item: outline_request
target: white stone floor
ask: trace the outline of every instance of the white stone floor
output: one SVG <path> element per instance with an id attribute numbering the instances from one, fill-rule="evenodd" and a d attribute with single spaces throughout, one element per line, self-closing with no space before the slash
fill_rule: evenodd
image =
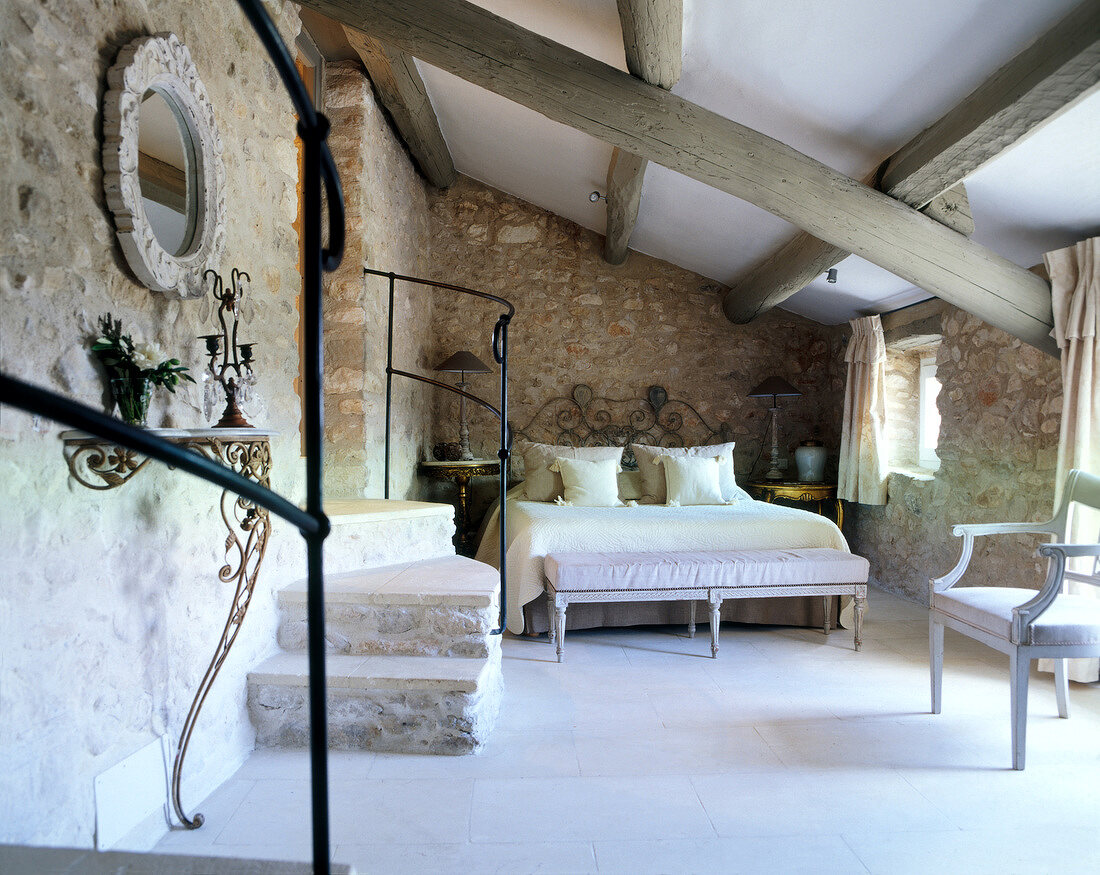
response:
<path id="1" fill-rule="evenodd" d="M 928 714 L 927 610 L 878 591 L 871 593 L 863 652 L 851 650 L 851 632 L 724 626 L 719 660 L 710 660 L 706 626 L 690 641 L 679 627 L 581 631 L 567 635 L 566 663 L 558 665 L 546 640 L 504 640 L 506 695 L 497 730 L 481 755 L 461 757 L 333 753 L 330 761 L 333 858 L 364 872 L 630 872 L 1028 872 L 1100 872 L 1100 685 L 1071 685 L 1071 719 L 1057 719 L 1050 675 L 1032 674 L 1027 771 L 1010 770 L 1007 658 L 947 630 L 944 714 Z M 158 844 L 157 851 L 260 858 L 309 859 L 308 768 L 306 753 L 257 751 L 231 779 L 197 807 L 208 823 L 196 832 L 173 832 Z"/>

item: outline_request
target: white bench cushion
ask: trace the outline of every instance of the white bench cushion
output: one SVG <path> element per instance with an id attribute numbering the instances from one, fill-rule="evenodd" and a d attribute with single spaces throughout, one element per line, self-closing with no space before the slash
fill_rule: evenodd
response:
<path id="1" fill-rule="evenodd" d="M 832 548 L 801 548 L 724 551 L 679 551 L 600 553 L 558 553 L 547 555 L 544 564 L 546 578 L 556 592 L 631 591 L 690 589 L 734 589 L 746 587 L 857 583 L 866 583 L 869 565 L 865 558 Z"/>
<path id="2" fill-rule="evenodd" d="M 955 587 L 934 596 L 934 608 L 944 614 L 1011 641 L 1012 609 L 1034 598 L 1037 590 L 1006 587 Z M 1100 601 L 1089 597 L 1062 593 L 1054 602 L 1031 626 L 1031 640 L 1020 643 L 1037 645 L 1058 644 L 1100 644 Z"/>

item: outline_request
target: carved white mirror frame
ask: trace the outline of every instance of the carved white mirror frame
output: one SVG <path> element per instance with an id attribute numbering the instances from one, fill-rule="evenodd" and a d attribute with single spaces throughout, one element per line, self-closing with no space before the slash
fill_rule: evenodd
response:
<path id="1" fill-rule="evenodd" d="M 105 196 L 114 216 L 117 235 L 127 261 L 141 282 L 156 291 L 178 294 L 182 299 L 202 295 L 202 271 L 218 260 L 225 240 L 225 174 L 222 158 L 223 144 L 215 122 L 211 103 L 188 50 L 173 33 L 164 33 L 138 38 L 122 49 L 108 75 L 108 90 L 104 100 L 104 138 L 102 152 Z M 192 139 L 197 192 L 195 225 L 191 245 L 179 256 L 169 253 L 159 242 L 151 226 L 143 202 L 138 172 L 139 109 L 146 93 L 152 88 L 166 99 Z"/>

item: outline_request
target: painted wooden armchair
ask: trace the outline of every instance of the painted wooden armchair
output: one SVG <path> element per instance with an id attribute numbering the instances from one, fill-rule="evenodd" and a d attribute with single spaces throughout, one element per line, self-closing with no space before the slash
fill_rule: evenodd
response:
<path id="1" fill-rule="evenodd" d="M 954 525 L 952 533 L 963 538 L 961 557 L 949 574 L 930 580 L 930 660 L 932 713 L 941 713 L 944 625 L 1009 655 L 1010 671 L 1013 769 L 1024 769 L 1028 681 L 1031 660 L 1039 658 L 1054 658 L 1056 694 L 1059 717 L 1068 717 L 1068 693 L 1065 658 L 1100 655 L 1100 598 L 1063 593 L 1064 583 L 1070 580 L 1100 586 L 1100 544 L 1049 543 L 1039 547 L 1038 553 L 1050 559 L 1046 580 L 1040 590 L 990 586 L 955 587 L 970 563 L 975 536 L 1023 533 L 1049 534 L 1064 541 L 1072 507 L 1075 503 L 1100 509 L 1100 478 L 1075 469 L 1069 474 L 1056 515 L 1048 523 L 1003 523 Z M 1092 556 L 1091 574 L 1067 570 L 1067 560 Z"/>

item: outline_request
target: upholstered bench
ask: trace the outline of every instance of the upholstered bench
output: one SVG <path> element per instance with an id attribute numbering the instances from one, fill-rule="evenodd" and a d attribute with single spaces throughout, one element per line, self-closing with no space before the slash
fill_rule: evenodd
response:
<path id="1" fill-rule="evenodd" d="M 562 662 L 567 608 L 571 602 L 611 602 L 681 600 L 692 601 L 692 629 L 695 601 L 705 599 L 709 604 L 712 657 L 717 658 L 721 603 L 730 598 L 825 596 L 824 633 L 829 634 L 829 598 L 839 595 L 852 595 L 855 600 L 854 649 L 861 649 L 869 565 L 865 558 L 832 548 L 757 549 L 752 550 L 597 553 L 556 553 L 546 556 L 544 562 L 551 641 L 556 643 L 558 661 Z"/>

